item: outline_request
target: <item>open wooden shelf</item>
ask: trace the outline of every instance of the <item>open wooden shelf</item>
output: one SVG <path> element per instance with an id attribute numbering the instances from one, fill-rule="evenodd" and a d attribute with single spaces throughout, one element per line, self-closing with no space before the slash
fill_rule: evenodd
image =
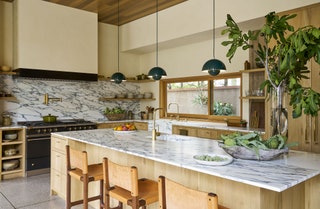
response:
<path id="1" fill-rule="evenodd" d="M 263 100 L 267 97 L 263 96 L 247 96 L 243 97 L 240 97 L 240 99 L 244 99 L 257 100 Z"/>
<path id="2" fill-rule="evenodd" d="M 251 73 L 260 72 L 264 72 L 265 70 L 265 68 L 257 68 L 255 69 L 241 70 L 239 71 L 242 73 Z"/>
<path id="3" fill-rule="evenodd" d="M 0 97 L 0 100 L 11 101 L 16 101 L 18 100 L 14 97 Z"/>
<path id="4" fill-rule="evenodd" d="M 0 75 L 17 75 L 17 73 L 13 71 L 4 72 L 0 71 Z"/>
<path id="5" fill-rule="evenodd" d="M 146 83 L 155 82 L 155 80 L 151 79 L 146 79 L 142 80 L 127 80 L 124 82 L 135 83 Z M 111 82 L 110 78 L 98 78 L 99 81 L 106 81 Z"/>
<path id="6" fill-rule="evenodd" d="M 155 98 L 99 98 L 99 101 L 118 101 L 116 100 L 127 101 L 141 100 L 148 101 L 155 100 Z"/>

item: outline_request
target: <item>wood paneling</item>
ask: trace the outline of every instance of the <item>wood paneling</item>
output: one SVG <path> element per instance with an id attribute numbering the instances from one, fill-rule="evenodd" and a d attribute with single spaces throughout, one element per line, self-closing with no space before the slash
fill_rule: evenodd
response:
<path id="1" fill-rule="evenodd" d="M 54 3 L 75 8 L 87 11 L 92 12 L 98 13 L 98 21 L 101 22 L 116 25 L 118 25 L 118 17 L 117 13 L 118 9 L 118 0 L 43 0 L 45 1 Z M 124 24 L 146 16 L 152 14 L 156 12 L 156 0 L 120 0 L 119 7 L 119 26 Z M 158 0 L 158 5 L 159 11 L 175 5 L 187 0 Z"/>

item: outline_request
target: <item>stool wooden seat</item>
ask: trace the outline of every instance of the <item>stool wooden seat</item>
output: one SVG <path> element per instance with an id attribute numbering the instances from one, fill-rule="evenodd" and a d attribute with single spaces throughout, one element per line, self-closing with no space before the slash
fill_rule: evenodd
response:
<path id="1" fill-rule="evenodd" d="M 145 209 L 147 205 L 151 204 L 158 201 L 158 186 L 157 182 L 147 179 L 138 179 L 138 171 L 136 167 L 132 166 L 125 166 L 117 164 L 111 161 L 106 158 L 103 159 L 104 183 L 104 189 L 105 193 L 104 197 L 105 209 L 110 209 L 110 197 L 111 197 L 119 201 L 118 207 L 113 207 L 119 209 L 123 208 L 123 203 L 128 205 L 132 207 L 133 209 L 137 209 L 141 207 Z"/>
<path id="2" fill-rule="evenodd" d="M 96 200 L 100 200 L 100 209 L 104 208 L 103 207 L 103 168 L 102 163 L 96 164 L 88 165 L 87 152 L 85 151 L 78 151 L 73 149 L 66 145 L 67 170 L 67 181 L 66 208 L 69 209 L 73 206 L 77 205 L 82 204 L 84 209 L 88 209 L 88 202 Z M 83 184 L 83 199 L 71 202 L 71 177 L 82 182 Z M 88 189 L 89 183 L 95 181 L 100 181 L 100 194 L 92 197 L 88 197 Z"/>
<path id="3" fill-rule="evenodd" d="M 224 207 L 219 205 L 218 204 L 218 196 L 215 194 L 191 189 L 187 187 L 162 176 L 159 176 L 158 180 L 159 196 L 159 208 L 162 209 L 182 209 L 180 208 L 187 209 L 228 209 Z"/>

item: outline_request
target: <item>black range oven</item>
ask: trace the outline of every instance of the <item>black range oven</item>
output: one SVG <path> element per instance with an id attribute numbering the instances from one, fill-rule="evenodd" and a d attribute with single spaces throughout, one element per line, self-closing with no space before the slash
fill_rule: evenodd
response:
<path id="1" fill-rule="evenodd" d="M 50 172 L 50 160 L 51 134 L 52 132 L 73 131 L 96 129 L 98 124 L 92 122 L 81 119 L 69 119 L 67 120 L 59 120 L 54 123 L 46 123 L 42 121 L 36 121 L 18 122 L 19 125 L 26 126 L 26 172 L 27 176 L 37 175 Z"/>

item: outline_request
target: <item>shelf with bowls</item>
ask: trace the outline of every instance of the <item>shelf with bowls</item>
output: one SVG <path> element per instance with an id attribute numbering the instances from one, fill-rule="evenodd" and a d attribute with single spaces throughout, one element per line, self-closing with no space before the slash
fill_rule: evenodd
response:
<path id="1" fill-rule="evenodd" d="M 265 120 L 266 104 L 265 106 L 266 97 L 265 90 L 261 90 L 260 85 L 266 80 L 266 75 L 265 68 L 255 68 L 257 69 L 240 70 L 242 77 L 243 82 L 242 89 L 242 94 L 239 98 L 242 100 L 243 108 L 248 108 L 249 126 L 251 128 L 265 128 Z M 254 118 L 258 118 L 259 118 L 258 122 L 254 123 Z"/>
<path id="2" fill-rule="evenodd" d="M 121 100 L 125 101 L 140 100 L 155 100 L 155 98 L 153 98 L 153 93 L 149 92 L 145 92 L 145 93 L 136 94 L 130 93 L 124 94 L 126 93 L 114 94 L 108 94 L 104 97 L 98 99 L 101 101 L 110 101 Z"/>
<path id="3" fill-rule="evenodd" d="M 155 80 L 151 79 L 135 80 L 137 79 L 128 79 L 124 82 L 137 83 L 146 83 L 155 82 Z M 111 82 L 110 78 L 99 77 L 98 80 L 101 81 L 107 81 Z"/>
<path id="4" fill-rule="evenodd" d="M 1 152 L 0 159 L 0 181 L 3 179 L 15 178 L 16 177 L 21 177 L 25 175 L 24 169 L 25 167 L 25 128 L 2 128 L 0 131 L 0 148 Z"/>

